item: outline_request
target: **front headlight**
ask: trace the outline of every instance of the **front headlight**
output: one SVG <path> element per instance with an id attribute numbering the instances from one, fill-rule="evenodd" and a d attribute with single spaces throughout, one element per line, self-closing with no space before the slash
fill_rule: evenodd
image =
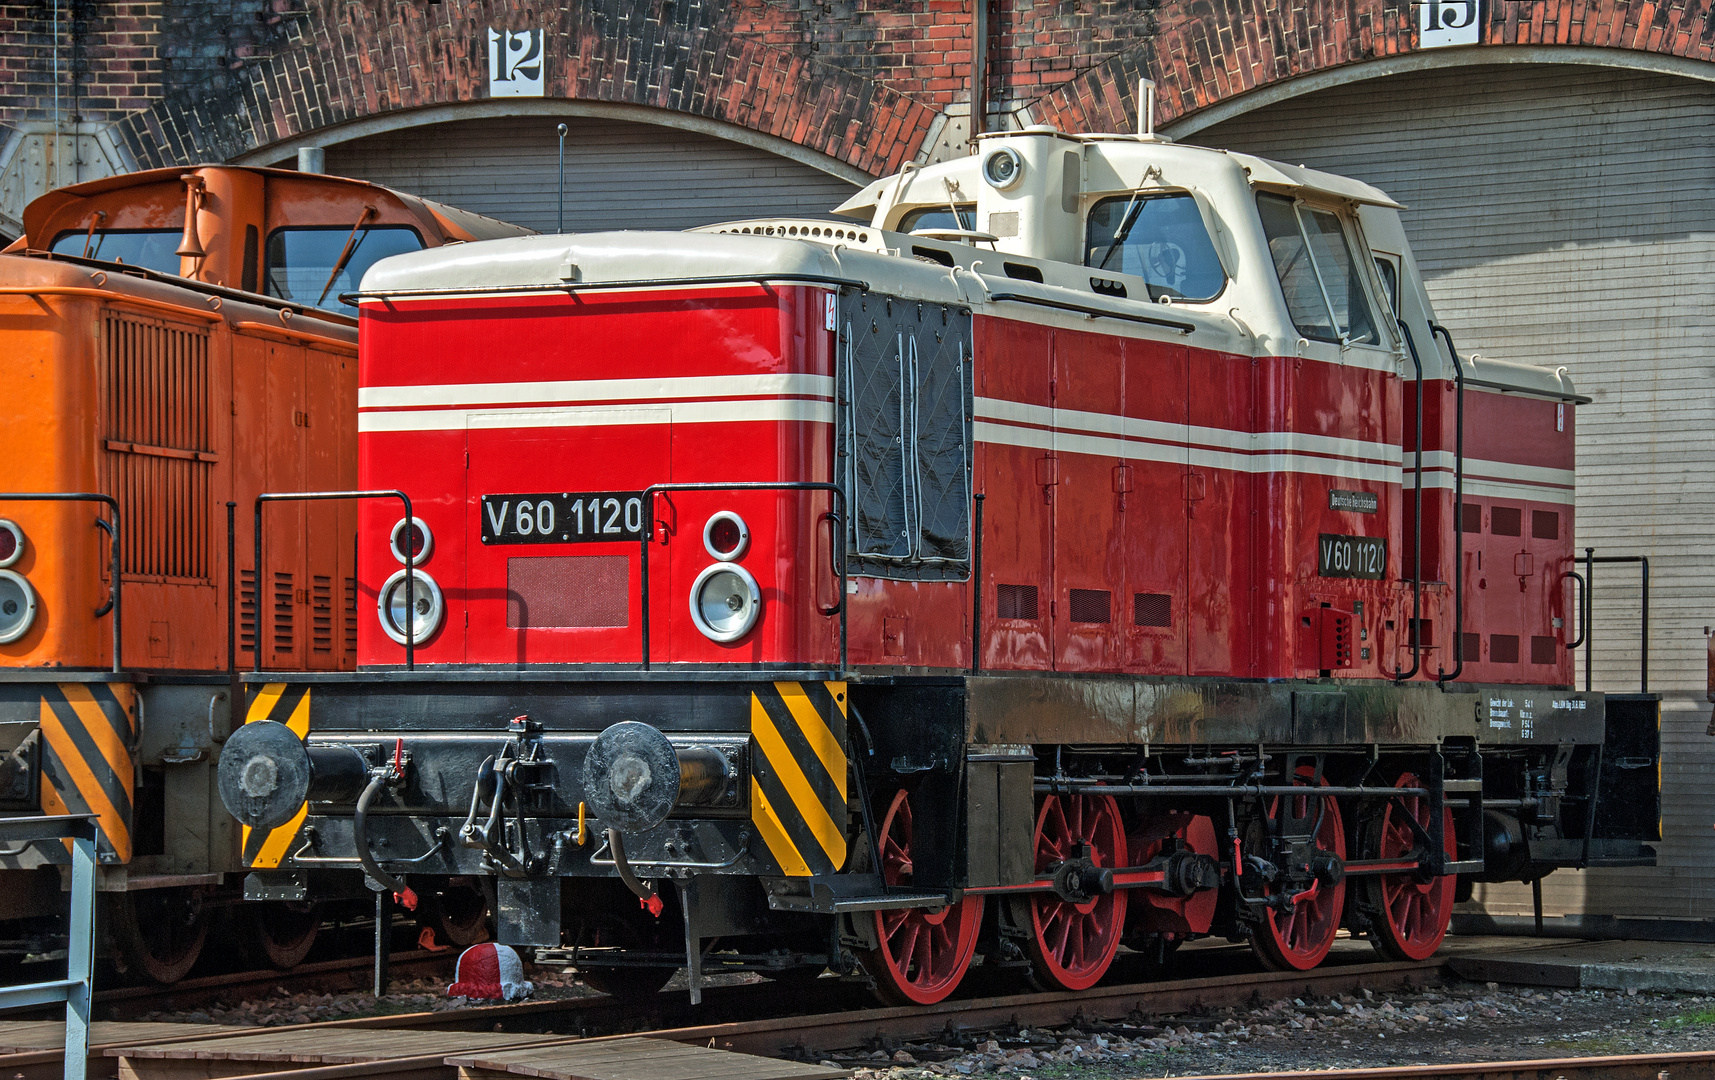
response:
<path id="1" fill-rule="evenodd" d="M 444 599 L 436 581 L 426 573 L 413 570 L 412 598 L 414 613 L 411 621 L 413 645 L 421 645 L 438 629 L 444 617 Z M 405 644 L 406 606 L 406 570 L 399 570 L 386 580 L 378 599 L 378 617 L 385 633 L 398 644 Z"/>
<path id="2" fill-rule="evenodd" d="M 23 556 L 25 545 L 25 535 L 16 523 L 8 519 L 0 519 L 0 568 L 9 567 L 18 561 Z"/>
<path id="3" fill-rule="evenodd" d="M 736 640 L 751 630 L 759 617 L 762 602 L 759 588 L 754 577 L 742 567 L 731 563 L 718 563 L 706 567 L 696 578 L 690 592 L 690 609 L 693 621 L 701 633 L 713 641 L 725 643 Z"/>
<path id="4" fill-rule="evenodd" d="M 6 644 L 18 640 L 28 631 L 33 622 L 36 611 L 36 599 L 33 589 L 24 577 L 11 570 L 0 569 L 0 644 Z"/>

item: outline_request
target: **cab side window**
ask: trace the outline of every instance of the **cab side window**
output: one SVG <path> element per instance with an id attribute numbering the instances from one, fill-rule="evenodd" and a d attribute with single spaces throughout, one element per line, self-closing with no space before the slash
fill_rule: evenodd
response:
<path id="1" fill-rule="evenodd" d="M 1225 286 L 1225 273 L 1194 197 L 1188 194 L 1136 195 L 1105 199 L 1092 206 L 1087 223 L 1085 265 L 1093 269 L 1143 277 L 1152 300 L 1166 298 L 1204 301 L 1215 298 Z"/>
<path id="2" fill-rule="evenodd" d="M 1383 344 L 1353 249 L 1338 215 L 1329 211 L 1303 205 L 1287 197 L 1266 193 L 1258 195 L 1258 208 L 1288 310 L 1298 331 L 1309 339 L 1348 344 L 1378 345 Z"/>
<path id="3" fill-rule="evenodd" d="M 378 226 L 353 230 L 348 226 L 329 227 L 287 227 L 275 229 L 268 237 L 265 252 L 264 286 L 266 295 L 355 316 L 356 308 L 339 300 L 339 295 L 357 290 L 365 272 L 376 262 L 390 256 L 420 250 L 424 246 L 416 230 L 408 226 Z"/>

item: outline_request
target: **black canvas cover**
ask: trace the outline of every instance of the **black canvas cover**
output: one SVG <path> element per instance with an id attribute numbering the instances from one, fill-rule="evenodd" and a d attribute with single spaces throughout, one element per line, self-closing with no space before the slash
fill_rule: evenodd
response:
<path id="1" fill-rule="evenodd" d="M 851 519 L 848 530 L 851 574 L 915 580 L 964 580 L 969 576 L 971 495 L 972 335 L 968 309 L 852 291 L 840 298 L 839 452 Z"/>

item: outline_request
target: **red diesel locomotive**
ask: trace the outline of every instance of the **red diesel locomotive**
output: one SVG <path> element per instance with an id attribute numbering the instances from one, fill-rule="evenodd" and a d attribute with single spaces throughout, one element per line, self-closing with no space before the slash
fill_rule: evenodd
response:
<path id="1" fill-rule="evenodd" d="M 359 512 L 359 579 L 377 614 L 360 629 L 356 673 L 253 673 L 250 721 L 227 742 L 219 767 L 225 806 L 284 857 L 250 875 L 252 895 L 310 898 L 360 867 L 378 892 L 469 874 L 491 883 L 501 939 L 570 959 L 593 984 L 621 992 L 657 988 L 679 966 L 789 974 L 864 969 L 886 999 L 930 1003 L 952 992 L 972 963 L 1027 965 L 1041 984 L 1077 990 L 1101 978 L 1121 945 L 1162 954 L 1203 934 L 1248 939 L 1271 967 L 1312 968 L 1344 925 L 1392 957 L 1425 958 L 1441 943 L 1462 883 L 1537 878 L 1557 867 L 1649 864 L 1657 828 L 1655 771 L 1606 767 L 1603 744 L 1654 745 L 1650 705 L 1573 688 L 1573 386 L 1564 371 L 1460 356 L 1434 314 L 1389 197 L 1352 179 L 1138 135 L 1068 135 L 1040 128 L 983 137 L 976 155 L 878 180 L 825 220 L 752 220 L 676 234 L 636 232 L 498 240 L 386 259 L 365 278 L 361 300 L 359 449 L 361 486 L 410 498 L 366 498 Z M 308 740 L 268 721 L 305 708 Z"/>

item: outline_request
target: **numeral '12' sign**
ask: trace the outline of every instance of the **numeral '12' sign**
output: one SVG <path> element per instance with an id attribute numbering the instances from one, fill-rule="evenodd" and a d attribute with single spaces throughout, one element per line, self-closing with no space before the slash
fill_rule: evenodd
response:
<path id="1" fill-rule="evenodd" d="M 489 90 L 491 97 L 544 95 L 545 50 L 545 33 L 539 29 L 516 32 L 489 28 L 487 32 L 488 48 Z"/>

